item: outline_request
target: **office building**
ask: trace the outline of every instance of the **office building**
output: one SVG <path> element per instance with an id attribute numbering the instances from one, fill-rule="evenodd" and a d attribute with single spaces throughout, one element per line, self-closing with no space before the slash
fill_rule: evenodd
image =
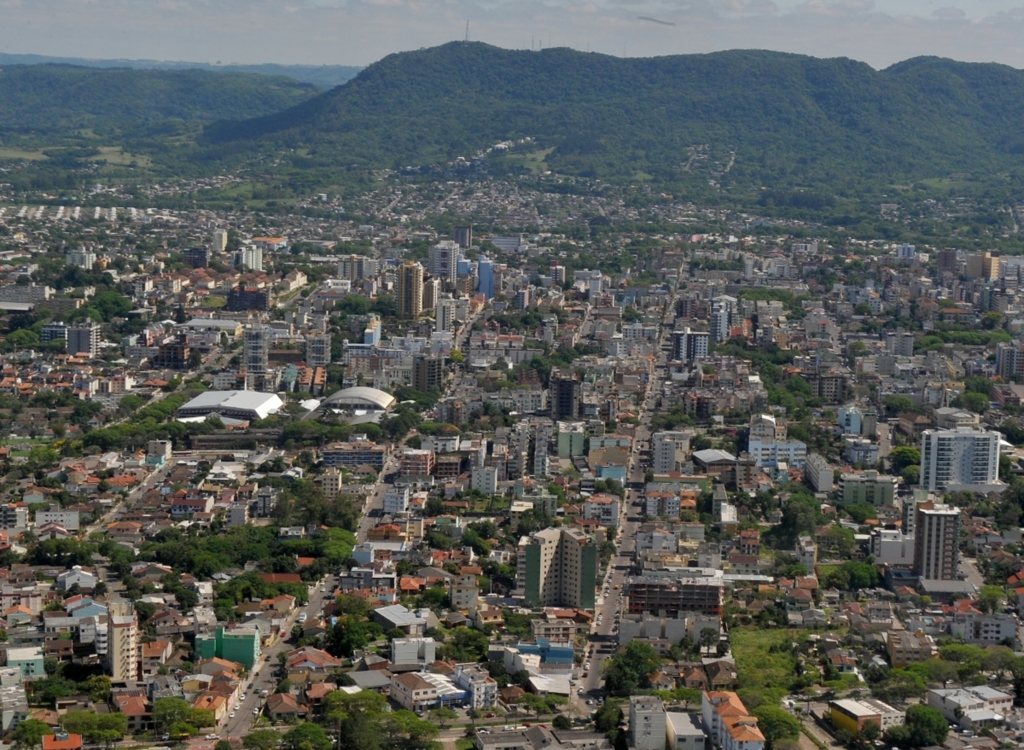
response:
<path id="1" fill-rule="evenodd" d="M 590 609 L 594 607 L 598 568 L 597 546 L 582 530 L 563 527 L 544 529 L 520 540 L 518 548 L 516 588 L 528 607 L 548 606 Z"/>
<path id="2" fill-rule="evenodd" d="M 930 492 L 939 492 L 964 490 L 986 492 L 1001 486 L 998 478 L 1000 433 L 961 427 L 950 430 L 927 430 L 922 434 L 921 449 L 920 486 Z"/>
<path id="3" fill-rule="evenodd" d="M 133 602 L 119 601 L 108 603 L 107 630 L 107 641 L 108 645 L 107 660 L 111 678 L 113 682 L 134 681 L 140 678 L 139 667 L 139 652 L 138 621 Z"/>
<path id="4" fill-rule="evenodd" d="M 493 298 L 495 294 L 495 273 L 494 262 L 485 256 L 481 256 L 478 262 L 478 292 L 483 295 L 485 299 L 489 300 Z"/>
<path id="5" fill-rule="evenodd" d="M 467 249 L 471 247 L 473 243 L 473 233 L 472 226 L 456 226 L 454 229 L 454 241 L 457 246 L 462 249 Z"/>
<path id="6" fill-rule="evenodd" d="M 672 359 L 678 361 L 692 361 L 696 359 L 708 357 L 710 336 L 708 332 L 691 331 L 688 327 L 680 331 L 673 331 L 672 336 Z"/>
<path id="7" fill-rule="evenodd" d="M 460 247 L 455 241 L 444 240 L 433 246 L 430 251 L 429 266 L 430 273 L 444 283 L 454 284 L 457 276 L 457 266 Z"/>
<path id="8" fill-rule="evenodd" d="M 199 268 L 206 267 L 209 263 L 210 255 L 210 251 L 204 247 L 185 248 L 182 252 L 184 262 L 193 268 Z"/>
<path id="9" fill-rule="evenodd" d="M 306 340 L 306 364 L 311 367 L 327 367 L 331 361 L 331 334 L 316 335 L 308 336 Z"/>
<path id="10" fill-rule="evenodd" d="M 552 371 L 550 393 L 552 400 L 551 415 L 554 420 L 567 420 L 578 419 L 580 415 L 580 407 L 582 395 L 580 380 L 573 375 L 564 375 L 556 371 Z"/>
<path id="11" fill-rule="evenodd" d="M 67 330 L 67 353 L 73 355 L 83 355 L 90 358 L 97 356 L 99 352 L 100 336 L 101 328 L 99 324 L 90 322 L 70 326 Z"/>
<path id="12" fill-rule="evenodd" d="M 444 357 L 437 355 L 416 355 L 413 364 L 413 374 L 412 383 L 413 389 L 425 393 L 433 391 L 439 392 L 442 388 L 444 377 Z"/>
<path id="13" fill-rule="evenodd" d="M 956 580 L 959 572 L 959 555 L 960 509 L 927 501 L 916 504 L 916 516 L 914 536 L 914 572 L 921 578 L 927 580 Z"/>
<path id="14" fill-rule="evenodd" d="M 423 311 L 423 289 L 424 269 L 418 262 L 406 261 L 397 271 L 396 299 L 398 318 L 418 318 Z"/>
<path id="15" fill-rule="evenodd" d="M 629 746 L 635 750 L 665 750 L 667 733 L 666 724 L 666 713 L 662 700 L 656 696 L 631 696 L 629 707 L 629 725 L 630 741 Z"/>

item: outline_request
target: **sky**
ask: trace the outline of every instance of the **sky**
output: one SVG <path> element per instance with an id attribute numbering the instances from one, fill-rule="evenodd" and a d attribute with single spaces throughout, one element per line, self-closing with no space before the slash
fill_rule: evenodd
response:
<path id="1" fill-rule="evenodd" d="M 976 62 L 997 62 L 1024 69 L 1024 0 L 0 0 L 0 52 L 93 58 L 150 59 L 198 62 L 367 65 L 390 53 L 433 46 L 464 37 L 468 20 L 470 39 L 508 48 L 567 47 L 629 57 L 709 52 L 737 48 L 769 49 L 825 57 L 847 56 L 880 68 L 923 54 Z"/>

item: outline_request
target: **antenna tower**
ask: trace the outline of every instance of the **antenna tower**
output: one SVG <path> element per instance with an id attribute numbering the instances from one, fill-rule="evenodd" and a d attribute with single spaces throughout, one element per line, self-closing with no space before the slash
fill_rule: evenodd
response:
<path id="1" fill-rule="evenodd" d="M 469 29 L 470 23 L 467 19 L 466 23 L 465 36 L 464 41 L 468 43 L 469 41 Z"/>

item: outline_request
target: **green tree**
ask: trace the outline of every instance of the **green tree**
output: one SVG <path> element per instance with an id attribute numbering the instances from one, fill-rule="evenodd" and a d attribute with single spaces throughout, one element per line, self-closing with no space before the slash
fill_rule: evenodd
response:
<path id="1" fill-rule="evenodd" d="M 29 719 L 20 723 L 13 733 L 11 738 L 15 747 L 19 750 L 40 750 L 42 739 L 43 735 L 51 735 L 55 732 L 45 723 L 36 719 Z"/>
<path id="2" fill-rule="evenodd" d="M 900 446 L 893 449 L 890 453 L 889 457 L 894 471 L 898 473 L 908 466 L 919 466 L 921 459 L 920 451 L 916 448 L 911 446 Z"/>
<path id="3" fill-rule="evenodd" d="M 618 653 L 606 661 L 604 673 L 607 691 L 612 696 L 626 696 L 634 694 L 638 690 L 650 689 L 649 675 L 653 673 L 659 668 L 661 661 L 653 647 L 649 644 L 638 641 L 632 641 Z"/>
<path id="4" fill-rule="evenodd" d="M 1002 611 L 1005 598 L 1005 593 L 1002 587 L 994 585 L 986 585 L 981 588 L 978 598 L 979 607 L 983 612 L 988 614 L 1000 612 Z"/>
<path id="5" fill-rule="evenodd" d="M 789 713 L 776 706 L 764 704 L 754 710 L 753 715 L 758 719 L 758 726 L 765 738 L 767 749 L 771 750 L 777 742 L 784 740 L 798 739 L 801 726 L 799 720 Z"/>
<path id="6" fill-rule="evenodd" d="M 596 730 L 603 733 L 608 733 L 618 729 L 624 720 L 624 715 L 622 710 L 617 703 L 607 702 L 597 710 L 594 718 L 594 722 Z"/>
<path id="7" fill-rule="evenodd" d="M 262 729 L 251 732 L 243 738 L 242 746 L 248 750 L 276 750 L 281 737 L 277 731 L 269 729 Z"/>
<path id="8" fill-rule="evenodd" d="M 431 710 L 429 715 L 432 721 L 443 731 L 448 724 L 458 719 L 458 713 L 449 707 L 441 707 L 436 709 Z"/>
<path id="9" fill-rule="evenodd" d="M 559 730 L 571 730 L 573 725 L 571 720 L 567 715 L 560 714 L 555 716 L 552 722 L 553 728 Z"/>
<path id="10" fill-rule="evenodd" d="M 282 738 L 281 746 L 282 750 L 332 750 L 332 742 L 322 728 L 310 722 L 306 722 L 298 725 L 285 734 Z"/>
<path id="11" fill-rule="evenodd" d="M 169 732 L 171 727 L 176 724 L 187 723 L 190 719 L 192 707 L 185 699 L 168 697 L 157 699 L 154 703 L 152 713 L 154 722 L 157 728 L 165 732 Z"/>
<path id="12" fill-rule="evenodd" d="M 942 744 L 948 735 L 949 725 L 942 713 L 935 709 L 924 705 L 911 705 L 907 710 L 904 725 L 892 728 L 886 732 L 885 737 L 888 744 L 903 748 L 915 748 Z"/>

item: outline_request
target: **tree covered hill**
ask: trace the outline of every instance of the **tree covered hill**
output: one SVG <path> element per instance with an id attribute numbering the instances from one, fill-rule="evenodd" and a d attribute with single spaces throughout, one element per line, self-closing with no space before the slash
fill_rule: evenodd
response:
<path id="1" fill-rule="evenodd" d="M 778 184 L 823 184 L 870 180 L 893 181 L 966 172 L 1013 171 L 1024 165 L 1024 136 L 1018 127 L 1024 113 L 1024 72 L 1003 65 L 962 63 L 938 58 L 915 58 L 880 71 L 850 59 L 822 59 L 783 53 L 743 50 L 700 55 L 623 59 L 561 48 L 534 52 L 506 50 L 479 43 L 456 42 L 430 49 L 391 55 L 365 69 L 350 82 L 285 110 L 259 118 L 211 124 L 201 140 L 207 147 L 260 152 L 296 150 L 295 158 L 310 166 L 394 167 L 432 165 L 471 155 L 499 141 L 530 136 L 539 148 L 550 148 L 545 164 L 559 172 L 602 177 L 626 177 L 643 174 L 668 182 L 696 177 L 747 186 Z"/>
<path id="2" fill-rule="evenodd" d="M 314 96 L 321 89 L 288 78 L 249 74 L 186 70 L 178 71 L 86 68 L 67 65 L 43 64 L 0 67 L 0 132 L 66 135 L 71 131 L 83 128 L 129 130 L 141 125 L 153 125 L 172 120 L 205 122 L 261 116 L 288 108 Z"/>

